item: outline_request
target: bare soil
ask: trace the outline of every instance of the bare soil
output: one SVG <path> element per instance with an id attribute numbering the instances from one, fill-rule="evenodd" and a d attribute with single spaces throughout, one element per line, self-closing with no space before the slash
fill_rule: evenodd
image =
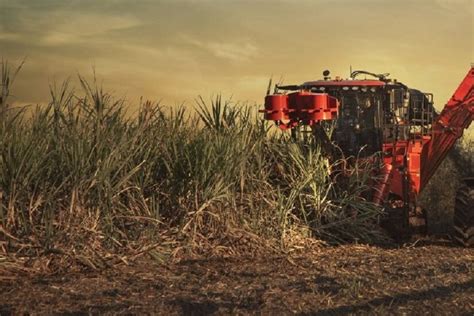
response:
<path id="1" fill-rule="evenodd" d="M 113 268 L 96 271 L 88 271 L 45 273 L 26 273 L 20 269 L 0 269 L 0 315 L 19 314 L 182 314 L 190 315 L 219 314 L 303 314 L 320 315 L 359 314 L 474 315 L 474 250 L 455 247 L 448 242 L 432 241 L 401 247 L 384 247 L 360 245 L 349 245 L 334 247 L 325 247 L 295 254 L 274 254 L 250 257 L 242 256 L 192 259 L 164 263 L 149 256 L 143 256 L 133 263 L 117 265 Z"/>

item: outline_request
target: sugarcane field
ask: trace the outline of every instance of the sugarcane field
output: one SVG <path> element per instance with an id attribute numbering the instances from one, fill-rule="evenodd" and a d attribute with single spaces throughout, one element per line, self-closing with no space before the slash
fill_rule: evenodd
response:
<path id="1" fill-rule="evenodd" d="M 474 101 L 474 3 L 470 0 L 398 1 L 244 1 L 191 0 L 127 1 L 0 0 L 0 315 L 292 315 L 474 315 Z"/>

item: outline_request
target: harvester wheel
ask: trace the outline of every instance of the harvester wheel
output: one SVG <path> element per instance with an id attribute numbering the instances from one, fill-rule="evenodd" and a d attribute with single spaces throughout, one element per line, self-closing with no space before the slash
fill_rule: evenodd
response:
<path id="1" fill-rule="evenodd" d="M 456 242 L 463 246 L 468 247 L 474 247 L 474 187 L 470 181 L 466 181 L 466 184 L 461 187 L 458 191 L 456 195 L 454 217 L 454 238 Z"/>

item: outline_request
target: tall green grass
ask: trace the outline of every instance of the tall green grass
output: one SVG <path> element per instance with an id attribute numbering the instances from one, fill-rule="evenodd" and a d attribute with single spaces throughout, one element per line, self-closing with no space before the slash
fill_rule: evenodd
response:
<path id="1" fill-rule="evenodd" d="M 285 245 L 291 232 L 303 232 L 307 235 L 336 243 L 357 240 L 368 243 L 378 234 L 376 222 L 381 210 L 363 198 L 369 179 L 367 166 L 356 165 L 348 169 L 344 182 L 330 174 L 334 168 L 313 141 L 293 141 L 285 134 L 270 131 L 270 124 L 262 120 L 255 107 L 236 104 L 218 96 L 209 102 L 199 99 L 193 111 L 185 107 L 169 108 L 158 103 L 146 102 L 139 105 L 137 115 L 127 116 L 124 111 L 131 105 L 106 93 L 95 82 L 89 83 L 80 77 L 80 88 L 76 91 L 67 82 L 60 86 L 52 86 L 50 104 L 11 115 L 3 115 L 0 136 L 0 239 L 23 249 L 73 249 L 78 252 L 91 248 L 123 251 L 132 242 L 159 242 L 164 234 L 171 234 L 185 245 L 197 239 L 222 240 L 233 230 L 238 229 Z M 3 93 L 1 112 L 9 112 L 8 93 Z M 3 92 L 9 90 L 9 82 L 2 79 Z M 8 66 L 3 62 L 2 71 Z"/>

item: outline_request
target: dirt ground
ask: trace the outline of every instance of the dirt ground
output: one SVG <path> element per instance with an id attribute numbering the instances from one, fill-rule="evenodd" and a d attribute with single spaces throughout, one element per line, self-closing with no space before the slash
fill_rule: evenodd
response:
<path id="1" fill-rule="evenodd" d="M 29 274 L 5 270 L 0 275 L 0 315 L 19 314 L 179 314 L 193 315 L 210 314 L 303 314 L 320 315 L 359 314 L 474 315 L 474 250 L 455 247 L 448 242 L 432 241 L 401 247 L 383 247 L 360 245 L 349 245 L 323 248 L 309 252 L 290 255 L 276 254 L 253 257 L 209 258 L 194 259 L 165 264 L 147 255 L 132 263 L 119 265 L 112 269 L 48 274 L 41 273 Z"/>

